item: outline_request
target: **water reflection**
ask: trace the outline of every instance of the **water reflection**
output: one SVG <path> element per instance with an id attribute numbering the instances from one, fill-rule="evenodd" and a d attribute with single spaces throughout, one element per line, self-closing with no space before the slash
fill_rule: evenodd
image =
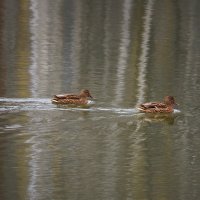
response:
<path id="1" fill-rule="evenodd" d="M 199 1 L 156 1 L 152 0 L 138 1 L 129 0 L 123 1 L 74 1 L 70 0 L 44 1 L 33 0 L 14 2 L 2 0 L 0 4 L 0 144 L 0 154 L 1 158 L 0 171 L 1 182 L 0 187 L 0 195 L 1 199 L 156 199 L 197 199 L 199 195 L 199 126 L 199 98 L 200 94 L 199 81 L 199 31 Z M 140 115 L 134 106 L 146 100 L 158 100 L 167 95 L 174 95 L 180 105 L 181 113 L 172 115 Z M 50 103 L 51 95 L 63 92 L 76 92 L 83 88 L 90 89 L 97 103 L 89 108 L 58 107 Z"/>
<path id="2" fill-rule="evenodd" d="M 127 70 L 128 60 L 128 53 L 130 42 L 130 29 L 129 31 L 130 23 L 130 18 L 132 6 L 132 2 L 131 0 L 127 0 L 124 2 L 123 9 L 123 18 L 121 24 L 122 28 L 121 29 L 121 38 L 119 49 L 119 58 L 117 66 L 117 75 L 116 94 L 116 101 L 118 102 L 122 102 L 125 95 L 124 93 L 125 89 L 125 75 Z"/>
<path id="3" fill-rule="evenodd" d="M 61 1 L 56 1 L 58 2 L 52 4 L 48 1 L 42 1 L 44 2 L 36 1 L 31 1 L 30 8 L 32 12 L 32 16 L 30 24 L 31 38 L 32 41 L 31 46 L 31 51 L 32 55 L 31 57 L 32 63 L 30 67 L 31 81 L 32 84 L 31 91 L 33 97 L 39 97 L 40 95 L 44 95 L 44 91 L 51 93 L 51 92 L 48 86 L 52 84 L 52 80 L 58 80 L 62 77 L 63 57 L 62 58 L 63 52 L 63 47 L 62 38 L 63 28 L 60 12 Z M 56 68 L 57 73 L 52 74 L 51 71 Z M 60 86 L 61 87 L 59 83 L 56 83 L 57 89 L 58 91 Z M 51 8 L 52 6 L 54 7 L 53 11 Z"/>
<path id="4" fill-rule="evenodd" d="M 141 120 L 146 122 L 155 123 L 160 123 L 162 122 L 173 125 L 175 120 L 175 118 L 179 115 L 172 113 L 174 114 L 167 114 L 169 113 L 165 114 L 161 113 L 156 114 L 146 113 L 148 114 L 143 114 L 139 117 L 140 119 Z"/>
<path id="5" fill-rule="evenodd" d="M 143 30 L 144 28 L 144 30 L 142 34 L 141 51 L 141 53 L 139 59 L 139 65 L 138 72 L 139 70 L 138 77 L 138 97 L 137 104 L 140 104 L 144 102 L 145 100 L 146 81 L 146 72 L 148 57 L 149 46 L 150 38 L 151 25 L 153 10 L 154 1 L 152 0 L 147 1 L 145 8 Z"/>

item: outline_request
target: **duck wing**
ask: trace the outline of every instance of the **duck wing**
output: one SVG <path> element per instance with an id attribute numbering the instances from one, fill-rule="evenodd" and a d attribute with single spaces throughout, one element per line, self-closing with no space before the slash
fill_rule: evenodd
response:
<path id="1" fill-rule="evenodd" d="M 54 95 L 54 99 L 79 99 L 81 98 L 77 95 L 73 94 L 57 94 L 59 95 Z"/>
<path id="2" fill-rule="evenodd" d="M 85 99 L 66 99 L 68 98 L 62 99 L 54 99 L 56 98 L 52 99 L 52 103 L 59 104 L 64 104 L 79 105 L 83 105 L 87 104 L 88 101 Z"/>
<path id="3" fill-rule="evenodd" d="M 138 108 L 140 111 L 147 113 L 157 113 L 155 112 L 164 113 L 169 113 L 173 111 L 173 109 L 172 108 L 167 106 L 165 103 L 157 102 L 148 102 L 150 103 L 145 103 L 140 105 Z"/>
<path id="4" fill-rule="evenodd" d="M 159 102 L 150 102 L 142 104 L 138 107 L 144 109 L 159 108 L 166 108 L 167 107 L 166 104 Z"/>

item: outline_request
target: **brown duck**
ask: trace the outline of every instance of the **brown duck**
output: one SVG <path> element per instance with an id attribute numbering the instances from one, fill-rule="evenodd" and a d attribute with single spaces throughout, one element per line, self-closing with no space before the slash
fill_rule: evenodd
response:
<path id="1" fill-rule="evenodd" d="M 89 91 L 90 90 L 84 89 L 78 94 L 61 94 L 55 95 L 53 99 L 52 98 L 52 103 L 59 104 L 64 104 L 81 105 L 87 105 L 89 102 L 88 98 L 93 98 L 90 93 Z"/>
<path id="2" fill-rule="evenodd" d="M 147 113 L 172 113 L 174 111 L 174 107 L 178 104 L 175 103 L 175 101 L 174 97 L 170 96 L 166 96 L 165 98 L 164 96 L 164 101 L 162 102 L 152 102 L 144 103 L 140 105 L 139 105 L 138 109 L 142 112 Z"/>

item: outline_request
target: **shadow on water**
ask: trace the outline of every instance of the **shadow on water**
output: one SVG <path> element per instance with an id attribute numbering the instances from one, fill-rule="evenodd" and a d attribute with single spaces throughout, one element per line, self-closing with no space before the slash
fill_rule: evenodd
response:
<path id="1" fill-rule="evenodd" d="M 137 118 L 140 120 L 144 122 L 151 123 L 165 123 L 171 125 L 173 125 L 180 112 L 179 110 L 175 110 L 175 112 L 173 113 L 165 113 L 167 114 L 162 113 L 158 113 L 154 114 L 155 113 L 148 113 L 142 114 Z"/>

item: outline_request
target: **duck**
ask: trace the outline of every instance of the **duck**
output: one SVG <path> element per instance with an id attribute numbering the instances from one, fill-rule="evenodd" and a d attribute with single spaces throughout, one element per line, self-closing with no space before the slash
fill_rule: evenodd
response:
<path id="1" fill-rule="evenodd" d="M 51 103 L 58 104 L 81 105 L 86 105 L 90 103 L 91 102 L 87 99 L 89 98 L 93 98 L 90 93 L 88 89 L 85 89 L 81 90 L 79 94 L 62 94 L 54 95 L 53 99 L 51 101 L 53 102 Z"/>
<path id="2" fill-rule="evenodd" d="M 149 102 L 141 104 L 138 106 L 138 110 L 141 112 L 146 113 L 170 113 L 174 112 L 174 107 L 177 105 L 173 96 L 165 96 L 163 102 Z"/>

